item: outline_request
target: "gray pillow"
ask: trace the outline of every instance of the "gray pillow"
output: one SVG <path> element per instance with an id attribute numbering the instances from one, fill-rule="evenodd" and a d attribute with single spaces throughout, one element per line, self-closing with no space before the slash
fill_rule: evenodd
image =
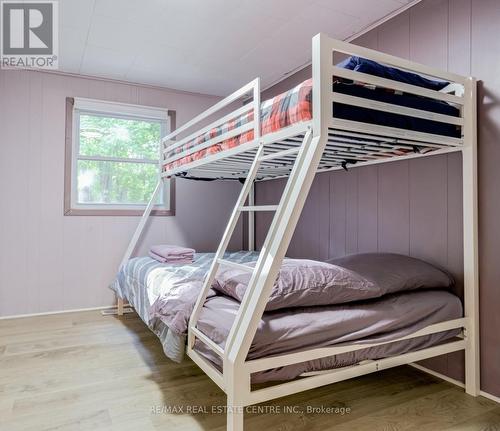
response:
<path id="1" fill-rule="evenodd" d="M 373 282 L 350 270 L 342 267 L 319 261 L 285 258 L 266 307 L 267 311 L 291 307 L 325 305 L 336 304 L 380 296 L 378 287 Z M 251 277 L 249 272 L 237 269 L 224 267 L 217 273 L 212 288 L 241 302 L 245 293 Z M 246 265 L 254 266 L 256 261 Z"/>
<path id="2" fill-rule="evenodd" d="M 451 288 L 454 284 L 453 277 L 448 273 L 422 260 L 403 255 L 388 253 L 367 253 L 365 254 L 356 254 L 329 260 L 328 262 L 350 270 L 356 273 L 361 277 L 371 282 L 377 286 L 380 292 L 379 296 L 390 293 L 419 289 L 432 288 Z"/>

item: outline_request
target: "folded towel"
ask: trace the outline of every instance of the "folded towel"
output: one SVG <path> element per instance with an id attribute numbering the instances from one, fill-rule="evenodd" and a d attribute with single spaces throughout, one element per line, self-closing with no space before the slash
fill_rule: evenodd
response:
<path id="1" fill-rule="evenodd" d="M 189 264 L 193 263 L 193 258 L 171 258 L 167 259 L 154 253 L 150 251 L 149 254 L 150 257 L 162 263 L 168 263 L 185 264 Z"/>
<path id="2" fill-rule="evenodd" d="M 149 253 L 150 257 L 163 263 L 192 263 L 194 256 L 195 250 L 190 248 L 183 247 L 172 245 L 156 245 L 152 246 Z"/>

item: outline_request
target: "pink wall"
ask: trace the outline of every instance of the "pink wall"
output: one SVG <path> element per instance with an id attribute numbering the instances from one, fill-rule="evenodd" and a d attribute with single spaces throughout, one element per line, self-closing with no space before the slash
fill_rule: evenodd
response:
<path id="1" fill-rule="evenodd" d="M 457 281 L 456 293 L 461 295 L 463 283 L 461 159 L 459 153 L 383 164 L 318 174 L 315 179 L 302 214 L 287 253 L 290 257 L 324 260 L 354 253 L 375 252 L 391 252 L 414 256 L 449 270 Z M 454 354 L 427 361 L 425 365 L 456 379 L 463 379 L 463 354 Z M 259 205 L 270 204 L 278 202 L 285 180 L 275 180 L 257 184 L 256 200 Z M 263 243 L 272 215 L 258 212 L 256 222 L 256 243 L 259 248 Z"/>
<path id="2" fill-rule="evenodd" d="M 0 316 L 4 316 L 101 306 L 113 304 L 113 296 L 107 286 L 113 277 L 139 217 L 91 217 L 63 216 L 64 154 L 65 128 L 65 97 L 76 96 L 164 107 L 177 110 L 177 125 L 182 124 L 217 101 L 218 98 L 106 81 L 35 72 L 0 70 L 0 194 L 1 198 L 0 225 Z M 192 246 L 199 250 L 213 250 L 219 241 L 240 187 L 237 182 L 206 183 L 178 180 L 177 185 L 176 217 L 153 217 L 139 252 L 144 253 L 149 244 L 167 241 Z M 231 248 L 241 249 L 241 230 L 237 230 Z"/>
<path id="3" fill-rule="evenodd" d="M 462 203 L 456 187 L 461 183 L 460 161 L 455 154 L 416 161 L 353 169 L 348 175 L 342 172 L 320 175 L 317 179 L 290 249 L 290 253 L 322 257 L 366 250 L 392 250 L 419 256 L 447 267 L 461 278 L 461 221 L 458 212 Z M 425 0 L 412 8 L 359 38 L 355 43 L 463 75 L 472 75 L 481 80 L 479 87 L 479 172 L 481 350 L 482 390 L 500 397 L 500 293 L 500 266 L 497 259 L 500 254 L 500 177 L 498 173 L 500 162 L 500 111 L 498 101 L 500 97 L 500 40 L 497 36 L 500 20 L 500 2 L 496 0 Z M 439 358 L 428 365 L 455 378 L 463 378 L 463 362 L 460 354 Z M 310 76 L 310 68 L 306 68 L 287 80 L 266 91 L 264 97 L 269 97 L 286 89 Z M 258 187 L 257 192 L 262 201 L 268 199 L 277 192 L 267 184 Z M 263 223 L 257 222 L 258 236 L 262 236 Z"/>

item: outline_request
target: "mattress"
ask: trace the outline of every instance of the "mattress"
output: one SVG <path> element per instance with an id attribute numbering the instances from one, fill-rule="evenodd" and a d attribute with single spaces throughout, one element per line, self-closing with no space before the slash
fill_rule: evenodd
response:
<path id="1" fill-rule="evenodd" d="M 308 79 L 290 90 L 262 103 L 261 108 L 261 133 L 265 135 L 277 131 L 294 124 L 312 119 L 312 80 Z M 455 137 L 460 137 L 460 129 L 453 125 L 444 123 L 344 104 L 333 103 L 333 115 L 337 118 L 446 136 Z M 238 146 L 253 140 L 253 129 L 244 133 L 184 156 L 183 152 L 248 123 L 253 120 L 253 112 L 249 112 L 207 132 L 184 144 L 166 153 L 166 159 L 179 155 L 179 158 L 172 160 L 163 167 L 164 171 L 176 168 L 206 157 Z M 338 79 L 333 84 L 333 91 L 387 103 L 458 117 L 460 111 L 455 107 L 444 102 L 404 93 L 397 92 L 389 89 L 375 88 L 371 86 Z"/>
<path id="2" fill-rule="evenodd" d="M 360 345 L 394 340 L 415 332 L 429 325 L 462 317 L 463 313 L 461 302 L 455 295 L 443 290 L 422 290 L 390 295 L 380 299 L 339 305 L 290 309 L 264 313 L 248 355 L 248 359 L 255 359 L 321 347 L 338 346 L 345 344 Z M 452 330 L 352 352 L 257 373 L 252 376 L 252 382 L 257 383 L 269 381 L 291 380 L 304 373 L 336 368 L 356 364 L 362 361 L 379 359 L 429 347 L 454 337 L 458 334 L 459 330 Z M 208 299 L 202 312 L 197 327 L 223 348 L 240 304 L 231 298 L 219 295 Z M 198 340 L 194 349 L 220 368 L 222 359 Z"/>

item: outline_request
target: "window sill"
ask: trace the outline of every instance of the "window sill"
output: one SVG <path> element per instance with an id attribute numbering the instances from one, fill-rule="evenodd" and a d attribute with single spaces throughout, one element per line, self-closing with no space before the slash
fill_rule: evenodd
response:
<path id="1" fill-rule="evenodd" d="M 144 209 L 137 210 L 129 209 L 68 209 L 64 211 L 64 216 L 142 216 L 144 212 Z M 175 210 L 173 209 L 166 210 L 160 209 L 156 209 L 151 212 L 150 216 L 175 216 Z"/>

